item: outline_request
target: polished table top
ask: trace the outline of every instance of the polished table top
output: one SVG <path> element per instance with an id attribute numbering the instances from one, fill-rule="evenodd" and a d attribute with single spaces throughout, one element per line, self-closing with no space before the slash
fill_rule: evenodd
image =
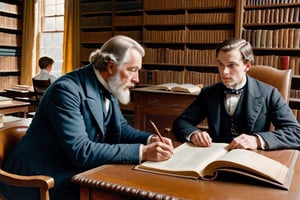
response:
<path id="1" fill-rule="evenodd" d="M 290 189 L 288 191 L 276 188 L 243 176 L 230 176 L 224 174 L 216 180 L 212 181 L 195 180 L 168 176 L 164 175 L 160 175 L 133 170 L 134 165 L 106 165 L 84 172 L 73 177 L 73 182 L 78 183 L 82 186 L 114 192 L 122 195 L 137 196 L 146 199 L 210 199 L 214 200 L 223 199 L 249 199 L 253 200 L 268 199 L 289 200 L 300 199 L 300 157 L 298 157 L 295 166 L 295 170 Z"/>

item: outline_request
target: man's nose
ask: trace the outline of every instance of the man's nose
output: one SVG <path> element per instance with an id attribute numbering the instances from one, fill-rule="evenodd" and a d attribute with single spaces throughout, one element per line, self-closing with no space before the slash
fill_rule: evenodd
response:
<path id="1" fill-rule="evenodd" d="M 132 76 L 132 81 L 136 83 L 140 82 L 139 81 L 139 76 L 138 72 L 135 72 Z"/>

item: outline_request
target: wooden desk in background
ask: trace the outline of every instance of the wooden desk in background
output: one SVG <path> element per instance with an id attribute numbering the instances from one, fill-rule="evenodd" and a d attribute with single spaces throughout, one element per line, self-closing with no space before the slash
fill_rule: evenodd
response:
<path id="1" fill-rule="evenodd" d="M 134 165 L 104 165 L 74 176 L 72 180 L 75 183 L 80 184 L 80 200 L 117 199 L 123 200 L 134 199 L 155 199 L 159 200 L 166 199 L 172 200 L 179 199 L 203 199 L 207 200 L 218 199 L 222 199 L 263 200 L 267 199 L 278 200 L 300 200 L 300 157 L 298 157 L 294 169 L 294 173 L 291 185 L 289 191 L 278 189 L 246 177 L 239 175 L 229 174 L 221 174 L 217 180 L 209 181 L 188 179 L 149 173 L 133 170 Z M 267 150 L 264 154 L 268 154 Z M 280 154 L 275 154 L 279 156 Z"/>
<path id="2" fill-rule="evenodd" d="M 174 136 L 169 133 L 164 133 L 164 128 L 171 128 L 173 123 L 174 119 L 182 113 L 184 109 L 188 107 L 196 97 L 197 97 L 198 93 L 191 93 L 173 92 L 157 90 L 154 90 L 149 87 L 139 88 L 132 89 L 134 100 L 134 127 L 138 129 L 143 130 L 150 132 L 154 132 L 153 128 L 149 122 L 150 119 L 157 125 L 160 132 L 164 134 L 164 136 L 170 137 L 175 140 Z"/>
<path id="3" fill-rule="evenodd" d="M 20 101 L 15 100 L 12 100 L 8 101 L 0 101 L 0 113 L 3 114 L 21 113 L 23 113 L 23 117 L 26 117 L 26 113 L 27 114 L 29 109 L 28 108 L 30 104 L 31 103 Z"/>

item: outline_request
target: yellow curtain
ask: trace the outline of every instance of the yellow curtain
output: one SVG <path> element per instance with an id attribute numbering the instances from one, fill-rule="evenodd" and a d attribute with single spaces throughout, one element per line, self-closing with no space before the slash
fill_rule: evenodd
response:
<path id="1" fill-rule="evenodd" d="M 80 46 L 80 1 L 78 0 L 65 0 L 65 4 L 64 25 L 64 31 L 63 52 L 63 59 L 62 74 L 71 71 L 76 68 L 80 68 L 80 57 L 79 59 L 80 52 L 79 54 Z"/>
<path id="2" fill-rule="evenodd" d="M 33 72 L 33 66 L 35 66 L 35 59 L 34 61 L 35 56 L 33 56 L 36 50 L 35 45 L 36 28 L 35 19 L 35 6 L 36 0 L 32 1 L 24 1 L 24 5 L 23 24 L 23 30 L 27 30 L 23 32 L 22 36 L 21 61 L 21 70 L 20 83 L 23 84 L 28 85 L 32 85 L 32 80 L 31 80 Z"/>

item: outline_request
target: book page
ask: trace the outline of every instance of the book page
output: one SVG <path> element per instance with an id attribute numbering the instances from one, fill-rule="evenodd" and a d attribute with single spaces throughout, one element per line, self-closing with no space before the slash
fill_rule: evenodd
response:
<path id="1" fill-rule="evenodd" d="M 176 83 L 163 83 L 165 84 L 161 84 L 152 86 L 152 89 L 163 90 L 169 90 L 169 91 L 174 87 L 180 85 Z"/>
<path id="2" fill-rule="evenodd" d="M 183 177 L 195 178 L 199 178 L 199 176 L 203 176 L 202 171 L 205 167 L 207 165 L 213 161 L 227 153 L 229 151 L 225 148 L 229 145 L 228 144 L 222 143 L 213 143 L 211 147 L 199 147 L 195 146 L 190 143 L 184 143 L 178 147 L 174 150 L 174 154 L 169 160 L 158 162 L 154 162 L 148 161 L 141 164 L 135 167 L 135 169 L 140 169 L 148 171 L 156 172 L 162 174 L 169 174 L 176 175 Z"/>
<path id="3" fill-rule="evenodd" d="M 221 158 L 207 166 L 205 173 L 208 175 L 213 175 L 218 168 L 233 168 L 245 170 L 265 177 L 271 180 L 273 180 L 283 184 L 286 176 L 288 172 L 288 168 L 286 166 L 279 162 L 257 153 L 249 150 L 235 149 L 230 151 L 225 155 Z"/>
<path id="4" fill-rule="evenodd" d="M 189 93 L 200 92 L 202 87 L 200 85 L 198 86 L 199 85 L 187 84 L 180 84 L 177 86 L 175 86 L 170 90 L 176 92 L 176 91 L 179 92 L 187 92 Z"/>

